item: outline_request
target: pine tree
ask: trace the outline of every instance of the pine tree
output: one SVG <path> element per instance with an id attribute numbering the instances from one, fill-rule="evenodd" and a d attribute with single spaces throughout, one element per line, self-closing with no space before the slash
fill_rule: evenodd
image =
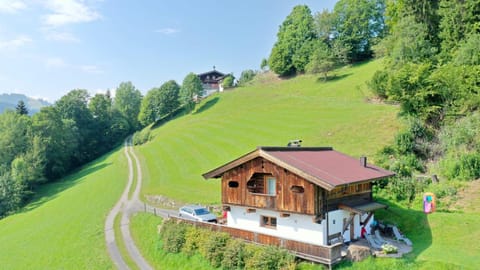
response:
<path id="1" fill-rule="evenodd" d="M 28 113 L 29 113 L 25 103 L 23 100 L 20 100 L 17 105 L 16 108 L 16 112 L 21 115 L 28 115 Z"/>

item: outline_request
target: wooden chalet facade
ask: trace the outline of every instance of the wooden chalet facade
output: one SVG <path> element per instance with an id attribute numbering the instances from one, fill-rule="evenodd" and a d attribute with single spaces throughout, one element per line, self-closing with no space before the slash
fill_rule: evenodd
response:
<path id="1" fill-rule="evenodd" d="M 367 163 L 365 157 L 359 160 L 336 151 L 328 147 L 258 147 L 257 149 L 241 157 L 203 175 L 205 179 L 221 178 L 223 208 L 227 211 L 227 221 L 226 226 L 319 246 L 331 246 L 339 242 L 350 241 L 360 237 L 362 225 L 367 228 L 372 221 L 373 211 L 384 206 L 372 200 L 372 181 L 390 177 L 393 173 Z"/>
<path id="2" fill-rule="evenodd" d="M 214 69 L 205 73 L 197 74 L 200 80 L 201 80 L 204 92 L 204 96 L 207 96 L 214 92 L 223 91 L 222 83 L 223 79 L 227 76 L 223 73 L 218 71 Z"/>

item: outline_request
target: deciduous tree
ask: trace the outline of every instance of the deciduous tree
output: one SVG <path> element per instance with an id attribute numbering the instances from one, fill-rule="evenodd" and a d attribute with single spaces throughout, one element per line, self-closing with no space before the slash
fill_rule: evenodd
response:
<path id="1" fill-rule="evenodd" d="M 272 71 L 282 76 L 304 72 L 306 66 L 309 62 L 311 54 L 313 50 L 311 43 L 316 37 L 313 25 L 313 17 L 309 8 L 305 5 L 299 5 L 294 7 L 292 11 L 287 17 L 280 27 L 279 31 L 277 34 L 277 41 L 272 49 L 269 59 L 269 66 Z"/>
<path id="2" fill-rule="evenodd" d="M 197 99 L 201 97 L 203 93 L 203 88 L 202 83 L 198 76 L 194 73 L 190 73 L 184 78 L 179 94 L 179 101 L 181 106 L 184 106 L 187 112 L 191 112 L 195 106 L 195 102 L 194 98 L 196 97 Z"/>
<path id="3" fill-rule="evenodd" d="M 116 90 L 115 96 L 113 104 L 114 108 L 120 112 L 127 120 L 130 126 L 130 132 L 140 129 L 140 124 L 138 118 L 142 101 L 142 95 L 140 91 L 130 82 L 122 82 Z"/>

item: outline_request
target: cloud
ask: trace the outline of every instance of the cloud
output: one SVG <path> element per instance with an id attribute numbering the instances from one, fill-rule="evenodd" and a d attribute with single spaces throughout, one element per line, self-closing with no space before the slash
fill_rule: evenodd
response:
<path id="1" fill-rule="evenodd" d="M 4 41 L 0 40 L 0 49 L 11 50 L 16 49 L 25 45 L 32 42 L 32 39 L 24 34 L 13 39 Z"/>
<path id="2" fill-rule="evenodd" d="M 51 32 L 47 32 L 45 37 L 46 37 L 47 40 L 63 42 L 80 42 L 80 38 L 79 40 L 76 36 L 69 32 L 57 32 L 53 31 Z"/>
<path id="3" fill-rule="evenodd" d="M 103 73 L 103 69 L 102 71 L 98 66 L 92 65 L 82 65 L 78 67 L 81 68 L 79 69 L 87 73 L 99 74 Z"/>
<path id="4" fill-rule="evenodd" d="M 86 5 L 83 1 L 77 0 L 47 0 L 46 7 L 54 13 L 49 14 L 44 17 L 44 23 L 49 26 L 55 27 L 74 23 L 78 23 L 89 22 L 94 21 L 102 17 L 101 15 L 91 8 Z"/>
<path id="5" fill-rule="evenodd" d="M 163 28 L 161 29 L 155 30 L 156 33 L 160 33 L 162 34 L 169 35 L 174 34 L 180 32 L 180 30 L 179 29 L 171 28 Z"/>
<path id="6" fill-rule="evenodd" d="M 54 57 L 53 58 L 49 58 L 45 60 L 45 66 L 48 68 L 62 68 L 68 66 L 62 58 Z"/>
<path id="7" fill-rule="evenodd" d="M 24 9 L 27 7 L 25 3 L 23 1 L 17 0 L 0 0 L 0 12 L 7 13 L 15 13 L 20 10 Z"/>

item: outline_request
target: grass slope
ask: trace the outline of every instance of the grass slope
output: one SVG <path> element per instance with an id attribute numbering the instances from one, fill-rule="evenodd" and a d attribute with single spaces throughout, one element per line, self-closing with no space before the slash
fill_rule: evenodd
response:
<path id="1" fill-rule="evenodd" d="M 174 254 L 164 252 L 158 241 L 159 237 L 157 233 L 157 226 L 162 222 L 162 218 L 146 213 L 139 213 L 132 216 L 131 220 L 132 236 L 135 242 L 142 254 L 155 269 L 165 269 L 188 270 L 202 270 L 215 269 L 210 266 L 209 262 L 198 254 L 191 256 L 186 255 L 182 253 Z"/>
<path id="2" fill-rule="evenodd" d="M 332 146 L 336 149 L 354 156 L 373 155 L 375 151 L 392 140 L 393 136 L 399 125 L 396 119 L 397 108 L 389 105 L 366 103 L 365 98 L 366 89 L 365 82 L 380 66 L 380 62 L 375 61 L 337 71 L 337 77 L 325 83 L 313 76 L 301 76 L 287 80 L 280 80 L 272 76 L 260 78 L 256 84 L 221 93 L 204 100 L 195 113 L 180 117 L 154 129 L 152 133 L 155 137 L 152 141 L 138 148 L 143 156 L 142 161 L 146 162 L 142 195 L 159 194 L 185 202 L 216 203 L 220 201 L 219 180 L 204 181 L 201 174 L 253 150 L 257 146 L 285 146 L 289 140 L 299 138 L 304 141 L 303 146 Z"/>
<path id="3" fill-rule="evenodd" d="M 127 180 L 127 163 L 122 151 L 118 150 L 93 162 L 82 169 L 61 181 L 43 186 L 34 199 L 22 212 L 0 220 L 0 269 L 114 269 L 106 249 L 104 231 L 104 222 L 108 212 L 119 198 Z"/>

